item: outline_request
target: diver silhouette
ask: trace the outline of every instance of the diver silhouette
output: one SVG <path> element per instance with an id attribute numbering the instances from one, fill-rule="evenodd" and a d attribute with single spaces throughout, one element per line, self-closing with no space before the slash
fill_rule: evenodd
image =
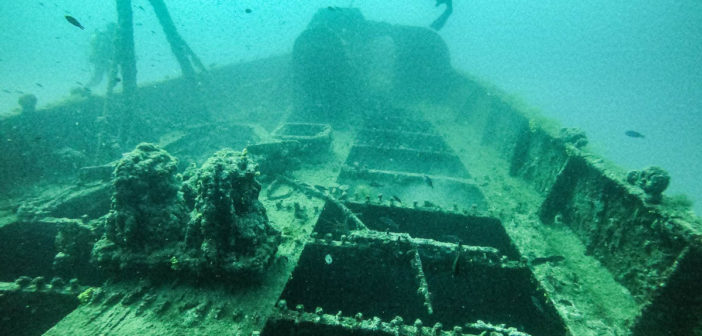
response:
<path id="1" fill-rule="evenodd" d="M 93 87 L 101 83 L 111 66 L 111 64 L 115 55 L 115 40 L 117 32 L 117 25 L 114 23 L 109 23 L 104 30 L 96 30 L 91 37 L 90 46 L 90 54 L 88 60 L 92 65 L 93 69 L 92 76 L 86 85 L 87 88 Z"/>
<path id="2" fill-rule="evenodd" d="M 453 11 L 452 0 L 436 0 L 436 7 L 442 4 L 446 5 L 444 12 L 434 21 L 431 23 L 430 27 L 437 31 L 441 29 L 445 24 Z"/>

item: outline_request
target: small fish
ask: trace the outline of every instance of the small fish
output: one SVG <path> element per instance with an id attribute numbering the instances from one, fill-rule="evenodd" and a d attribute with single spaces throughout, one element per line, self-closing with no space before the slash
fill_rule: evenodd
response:
<path id="1" fill-rule="evenodd" d="M 250 8 L 246 8 L 245 11 L 245 13 L 249 14 L 253 12 L 252 11 Z"/>
<path id="2" fill-rule="evenodd" d="M 397 196 L 395 195 L 393 195 L 391 196 L 392 200 L 393 200 L 401 204 L 402 204 L 402 200 Z"/>
<path id="3" fill-rule="evenodd" d="M 642 138 L 646 137 L 642 134 L 636 131 L 632 130 L 629 130 L 625 132 L 625 136 L 626 135 L 633 138 Z"/>
<path id="4" fill-rule="evenodd" d="M 375 181 L 372 181 L 368 184 L 372 187 L 376 188 L 383 187 L 383 184 L 379 183 Z"/>
<path id="5" fill-rule="evenodd" d="M 43 88 L 43 85 L 42 84 L 37 82 L 36 84 L 35 82 L 35 85 L 41 88 Z"/>
<path id="6" fill-rule="evenodd" d="M 85 27 L 75 18 L 71 16 L 67 15 L 66 14 L 65 18 L 68 22 L 84 31 Z"/>
<path id="7" fill-rule="evenodd" d="M 145 9 L 140 5 L 139 4 L 138 8 L 143 11 L 145 11 Z"/>
<path id="8" fill-rule="evenodd" d="M 11 91 L 7 89 L 3 89 L 2 91 L 9 94 L 12 93 Z"/>
<path id="9" fill-rule="evenodd" d="M 328 265 L 333 263 L 333 259 L 331 255 L 330 254 L 326 254 L 325 259 L 325 263 Z"/>
<path id="10" fill-rule="evenodd" d="M 532 266 L 547 263 L 555 263 L 560 262 L 565 260 L 565 257 L 558 255 L 552 255 L 554 256 L 542 257 L 537 257 L 531 260 L 531 264 Z"/>
<path id="11" fill-rule="evenodd" d="M 424 178 L 424 182 L 430 187 L 433 188 L 433 182 L 431 178 L 429 176 L 425 175 L 422 177 Z"/>

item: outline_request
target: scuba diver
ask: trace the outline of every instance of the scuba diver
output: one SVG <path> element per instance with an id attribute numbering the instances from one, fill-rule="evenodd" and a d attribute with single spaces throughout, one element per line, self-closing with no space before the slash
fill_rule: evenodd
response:
<path id="1" fill-rule="evenodd" d="M 115 53 L 115 40 L 117 32 L 117 24 L 113 23 L 109 23 L 104 30 L 98 30 L 92 35 L 90 43 L 90 54 L 88 60 L 92 65 L 93 69 L 92 76 L 85 87 L 90 88 L 100 84 L 110 69 Z"/>
<path id="2" fill-rule="evenodd" d="M 441 29 L 445 24 L 452 13 L 453 9 L 452 4 L 452 0 L 436 0 L 436 7 L 442 4 L 446 5 L 444 12 L 434 21 L 431 23 L 430 27 L 437 31 Z"/>

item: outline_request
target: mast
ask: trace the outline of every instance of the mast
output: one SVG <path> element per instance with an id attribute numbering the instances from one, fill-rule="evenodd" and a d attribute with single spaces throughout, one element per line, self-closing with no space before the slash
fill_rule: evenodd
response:
<path id="1" fill-rule="evenodd" d="M 126 99 L 133 101 L 137 86 L 136 73 L 137 75 L 133 33 L 133 15 L 131 5 L 131 0 L 116 0 L 118 19 L 118 29 L 116 45 L 117 57 L 117 62 L 122 74 L 122 79 L 123 93 Z"/>
<path id="2" fill-rule="evenodd" d="M 195 83 L 195 66 L 201 71 L 204 71 L 205 69 L 202 63 L 192 50 L 179 34 L 175 26 L 167 8 L 163 0 L 149 0 L 162 27 L 165 35 L 171 47 L 171 49 L 179 64 L 184 78 L 189 81 Z"/>
<path id="3" fill-rule="evenodd" d="M 116 141 L 129 144 L 133 134 L 132 128 L 135 112 L 137 88 L 137 74 L 133 32 L 133 14 L 131 6 L 131 0 L 116 0 L 117 18 L 117 30 L 114 39 L 114 53 L 111 60 L 108 76 L 107 90 L 101 117 L 97 121 L 97 143 L 94 160 L 96 164 L 114 156 L 114 153 L 109 153 L 112 142 Z M 114 94 L 114 90 L 119 82 L 122 86 L 122 95 L 118 99 Z M 110 136 L 110 130 L 113 126 L 118 130 L 116 139 Z"/>
<path id="4" fill-rule="evenodd" d="M 207 106 L 208 100 L 202 98 L 203 95 L 202 90 L 204 89 L 201 84 L 204 78 L 196 78 L 196 71 L 205 72 L 206 70 L 202 63 L 178 32 L 166 5 L 163 0 L 149 0 L 149 1 L 162 27 L 167 40 L 176 59 L 180 66 L 185 85 L 190 95 L 190 99 L 185 104 L 191 104 L 190 109 L 197 112 L 192 115 L 192 117 L 200 118 L 202 122 L 209 120 L 209 114 Z"/>
<path id="5" fill-rule="evenodd" d="M 109 125 L 112 121 L 117 125 L 119 142 L 128 144 L 135 139 L 135 120 L 137 104 L 137 74 L 134 38 L 132 0 L 115 0 L 118 17 L 117 22 L 118 27 L 115 39 L 115 53 L 110 66 L 105 103 L 103 107 L 102 117 L 98 121 L 98 143 L 95 155 L 95 161 L 99 162 L 102 158 L 113 156 L 105 152 L 109 146 L 107 142 Z M 167 8 L 163 0 L 149 0 L 162 27 L 173 53 L 181 67 L 182 73 L 187 83 L 197 89 L 196 73 L 195 69 L 204 72 L 205 68 L 199 59 L 178 33 Z M 121 100 L 115 100 L 114 89 L 119 82 L 122 86 Z M 194 90 L 194 102 L 202 102 L 198 90 Z M 208 110 L 202 108 L 203 104 L 199 104 L 202 110 Z"/>

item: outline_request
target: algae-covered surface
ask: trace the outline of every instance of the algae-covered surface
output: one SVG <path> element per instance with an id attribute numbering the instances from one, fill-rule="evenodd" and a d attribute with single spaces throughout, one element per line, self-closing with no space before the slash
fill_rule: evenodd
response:
<path id="1" fill-rule="evenodd" d="M 485 152 L 491 152 L 490 148 L 481 144 L 478 139 L 465 137 L 460 132 L 465 125 L 449 122 L 453 115 L 450 111 L 443 110 L 445 117 L 436 121 L 437 128 L 441 129 L 445 139 L 458 152 L 465 165 L 470 167 L 482 185 L 490 204 L 492 213 L 499 213 L 505 228 L 511 239 L 519 248 L 523 256 L 530 258 L 545 256 L 562 256 L 563 260 L 532 266 L 532 270 L 542 283 L 564 319 L 570 322 L 569 326 L 574 335 L 612 335 L 625 334 L 629 325 L 635 318 L 640 308 L 626 288 L 617 283 L 609 272 L 603 268 L 596 259 L 588 256 L 582 243 L 566 226 L 544 226 L 536 212 L 544 198 L 523 182 L 510 176 L 508 171 L 509 163 L 486 159 Z M 475 147 L 483 149 L 476 152 Z"/>

